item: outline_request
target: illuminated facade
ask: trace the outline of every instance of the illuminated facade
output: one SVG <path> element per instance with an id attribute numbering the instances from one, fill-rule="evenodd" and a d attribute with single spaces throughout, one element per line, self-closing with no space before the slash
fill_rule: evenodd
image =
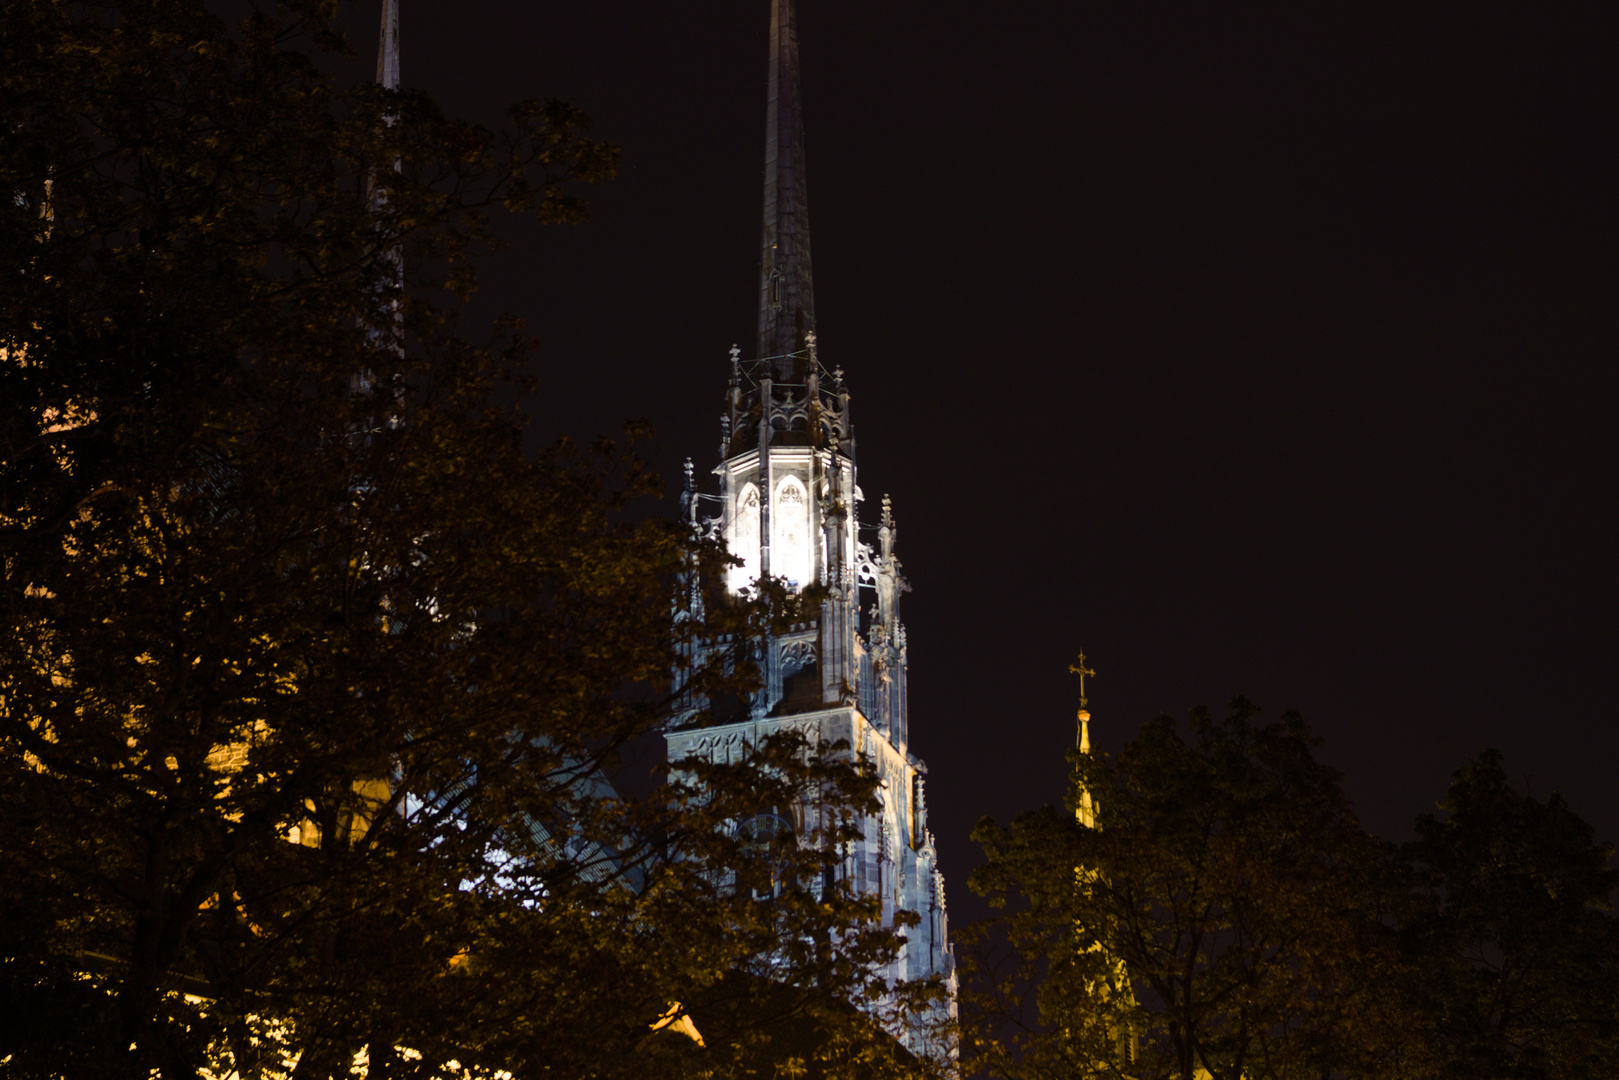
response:
<path id="1" fill-rule="evenodd" d="M 817 617 L 767 641 L 760 658 L 764 685 L 751 701 L 716 725 L 675 724 L 666 738 L 671 763 L 694 755 L 728 761 L 773 731 L 792 730 L 824 745 L 840 741 L 869 758 L 881 781 L 881 810 L 865 820 L 862 839 L 846 851 L 841 874 L 858 892 L 880 898 L 886 923 L 900 910 L 914 911 L 922 921 L 906 932 L 907 944 L 887 975 L 892 979 L 944 978 L 954 996 L 955 979 L 937 851 L 928 825 L 923 763 L 908 749 L 907 642 L 899 601 L 907 587 L 894 549 L 898 530 L 886 495 L 876 527 L 862 526 L 850 398 L 841 369 L 824 365 L 816 341 L 798 76 L 798 50 L 792 0 L 772 0 L 764 210 L 757 352 L 752 360 L 733 347 L 722 425 L 717 495 L 697 493 L 689 467 L 685 505 L 695 527 L 723 540 L 740 565 L 730 569 L 726 586 L 736 595 L 751 589 L 761 575 L 773 575 L 799 591 L 815 583 L 827 590 Z M 788 808 L 794 829 L 804 836 L 806 807 Z"/>

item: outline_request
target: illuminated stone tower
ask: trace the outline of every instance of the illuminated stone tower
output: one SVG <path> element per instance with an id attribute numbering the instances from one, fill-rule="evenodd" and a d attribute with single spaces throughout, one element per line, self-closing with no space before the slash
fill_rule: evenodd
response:
<path id="1" fill-rule="evenodd" d="M 840 740 L 870 758 L 882 781 L 881 810 L 866 820 L 863 837 L 845 853 L 841 878 L 863 894 L 880 897 L 885 920 L 906 909 L 922 917 L 888 976 L 899 979 L 943 976 L 955 988 L 942 878 L 927 818 L 923 763 L 908 750 L 907 643 L 899 600 L 907 588 L 896 553 L 897 525 L 886 495 L 875 527 L 858 523 L 860 501 L 848 388 L 840 367 L 827 368 L 816 339 L 798 71 L 798 46 L 792 0 L 772 0 L 757 355 L 748 360 L 733 346 L 723 414 L 717 496 L 697 494 L 688 465 L 687 509 L 694 525 L 722 539 L 742 564 L 732 569 L 726 585 L 733 594 L 750 590 L 761 575 L 774 575 L 798 591 L 815 582 L 827 587 L 818 617 L 768 641 L 761 659 L 765 685 L 747 706 L 718 725 L 676 724 L 666 737 L 671 762 L 691 756 L 732 758 L 773 730 L 795 730 L 826 745 Z M 804 808 L 791 808 L 794 829 L 804 830 Z M 697 513 L 704 502 L 720 509 L 710 518 Z"/>

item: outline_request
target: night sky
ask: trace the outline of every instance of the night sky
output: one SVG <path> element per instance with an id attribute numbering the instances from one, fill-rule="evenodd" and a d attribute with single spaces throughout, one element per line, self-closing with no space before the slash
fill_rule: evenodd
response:
<path id="1" fill-rule="evenodd" d="M 1513 779 L 1541 797 L 1560 790 L 1605 839 L 1619 839 L 1615 673 L 1615 311 L 1612 38 L 1601 5 L 1205 5 L 798 1 L 820 356 L 850 379 L 867 520 L 892 493 L 907 577 L 913 749 L 928 762 L 932 818 L 957 920 L 982 913 L 965 889 L 974 821 L 1061 798 L 1078 686 L 1066 666 L 1082 646 L 1100 674 L 1087 684 L 1098 745 L 1115 748 L 1148 718 L 1246 694 L 1273 716 L 1295 707 L 1320 734 L 1368 829 L 1396 840 L 1441 796 L 1451 772 L 1484 747 L 1501 748 Z M 534 404 L 536 440 L 616 432 L 626 417 L 649 418 L 672 496 L 683 457 L 715 465 L 729 345 L 755 341 L 768 2 L 404 3 L 403 81 L 433 93 L 450 113 L 497 124 L 505 102 L 529 95 L 573 100 L 625 154 L 620 178 L 593 195 L 593 221 L 577 230 L 510 225 L 513 248 L 488 264 L 469 328 L 509 310 L 542 340 L 544 393 Z M 363 70 L 375 57 L 375 1 L 344 9 Z"/>

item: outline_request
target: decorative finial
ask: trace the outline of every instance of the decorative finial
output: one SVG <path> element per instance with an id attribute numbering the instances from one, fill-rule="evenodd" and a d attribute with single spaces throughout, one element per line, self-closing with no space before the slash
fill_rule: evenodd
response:
<path id="1" fill-rule="evenodd" d="M 730 348 L 729 355 L 734 370 L 739 366 L 741 353 L 740 347 L 735 343 Z"/>
<path id="2" fill-rule="evenodd" d="M 809 358 L 812 367 L 817 361 L 817 339 L 815 330 L 811 330 L 806 333 L 805 339 Z"/>
<path id="3" fill-rule="evenodd" d="M 1078 655 L 1078 665 L 1069 665 L 1069 672 L 1080 676 L 1080 690 L 1079 705 L 1082 710 L 1087 706 L 1087 700 L 1085 694 L 1084 681 L 1087 676 L 1094 677 L 1096 672 L 1086 666 L 1086 658 L 1082 649 Z"/>
<path id="4" fill-rule="evenodd" d="M 897 539 L 897 534 L 889 496 L 885 494 L 882 499 L 882 510 L 878 532 L 879 542 L 883 566 L 889 571 L 897 572 L 897 561 L 893 557 Z M 896 577 L 894 588 L 898 589 L 898 582 Z M 893 594 L 897 600 L 897 591 Z"/>

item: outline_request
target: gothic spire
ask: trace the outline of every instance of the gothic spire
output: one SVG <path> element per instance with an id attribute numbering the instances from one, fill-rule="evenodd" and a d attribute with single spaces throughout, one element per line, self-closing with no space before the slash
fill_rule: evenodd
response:
<path id="1" fill-rule="evenodd" d="M 399 12 L 397 0 L 383 0 L 376 77 L 376 82 L 385 89 L 398 91 L 400 84 Z"/>
<path id="2" fill-rule="evenodd" d="M 806 351 L 805 337 L 815 329 L 804 158 L 804 131 L 800 100 L 799 51 L 793 0 L 771 0 L 771 15 L 758 356 L 771 359 L 772 374 L 778 382 L 803 382 L 805 358 L 790 355 Z"/>
<path id="3" fill-rule="evenodd" d="M 383 265 L 393 271 L 382 285 L 382 300 L 386 322 L 373 331 L 374 340 L 393 350 L 399 356 L 403 355 L 403 314 L 400 299 L 404 284 L 404 267 L 401 247 L 397 243 L 382 253 Z M 399 0 L 383 0 L 380 25 L 376 82 L 385 90 L 398 91 L 400 83 Z M 377 181 L 373 171 L 369 186 L 372 211 L 380 218 L 385 214 L 387 204 L 386 191 Z M 361 374 L 359 384 L 368 388 L 373 375 L 368 371 Z M 392 127 L 397 117 L 391 112 L 384 117 L 385 123 Z M 396 157 L 393 168 L 397 174 L 400 170 L 400 162 Z"/>

